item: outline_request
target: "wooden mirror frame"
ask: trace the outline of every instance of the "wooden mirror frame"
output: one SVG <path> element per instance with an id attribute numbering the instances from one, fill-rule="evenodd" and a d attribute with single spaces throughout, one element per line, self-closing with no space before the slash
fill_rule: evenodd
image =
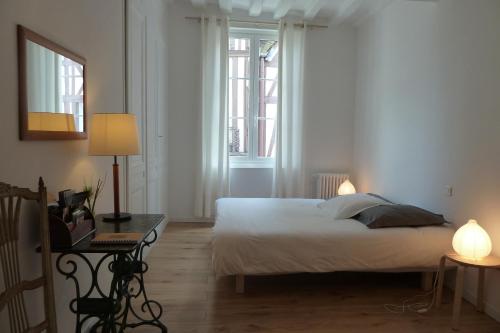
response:
<path id="1" fill-rule="evenodd" d="M 38 34 L 18 24 L 17 28 L 18 50 L 18 76 L 19 116 L 19 130 L 20 140 L 76 140 L 87 139 L 88 126 L 87 125 L 87 103 L 86 80 L 86 60 L 82 57 L 76 54 Z M 40 45 L 66 57 L 82 65 L 83 69 L 83 132 L 45 131 L 28 130 L 28 93 L 27 70 L 27 42 L 28 40 Z"/>

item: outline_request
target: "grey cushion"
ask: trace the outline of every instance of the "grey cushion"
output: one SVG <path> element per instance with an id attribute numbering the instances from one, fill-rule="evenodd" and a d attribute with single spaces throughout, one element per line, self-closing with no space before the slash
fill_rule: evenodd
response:
<path id="1" fill-rule="evenodd" d="M 385 198 L 380 195 L 372 193 L 366 193 L 369 195 L 380 199 L 384 201 L 385 201 L 390 204 L 394 204 L 395 203 Z"/>
<path id="2" fill-rule="evenodd" d="M 368 227 L 373 229 L 377 228 L 398 227 L 416 227 L 436 225 L 441 225 L 447 222 L 442 215 L 435 214 L 417 207 L 409 205 L 380 205 L 375 207 L 367 208 L 355 216 L 353 218 L 364 224 Z"/>

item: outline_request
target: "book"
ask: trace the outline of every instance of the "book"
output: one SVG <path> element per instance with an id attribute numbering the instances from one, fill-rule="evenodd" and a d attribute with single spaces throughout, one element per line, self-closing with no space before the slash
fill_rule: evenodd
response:
<path id="1" fill-rule="evenodd" d="M 101 233 L 97 234 L 95 238 L 91 240 L 91 244 L 96 245 L 132 245 L 136 244 L 143 239 L 144 233 Z"/>

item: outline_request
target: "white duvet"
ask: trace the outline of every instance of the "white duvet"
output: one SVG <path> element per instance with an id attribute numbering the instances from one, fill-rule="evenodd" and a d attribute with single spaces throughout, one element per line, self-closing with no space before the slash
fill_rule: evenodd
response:
<path id="1" fill-rule="evenodd" d="M 213 264 L 217 276 L 243 274 L 248 275 L 305 272 L 360 271 L 417 271 L 436 268 L 442 255 L 450 250 L 454 229 L 446 226 L 438 226 L 415 228 L 398 228 L 370 229 L 354 219 L 334 220 L 316 205 L 324 200 L 306 199 L 252 199 L 224 198 L 217 201 L 217 211 L 213 242 Z"/>

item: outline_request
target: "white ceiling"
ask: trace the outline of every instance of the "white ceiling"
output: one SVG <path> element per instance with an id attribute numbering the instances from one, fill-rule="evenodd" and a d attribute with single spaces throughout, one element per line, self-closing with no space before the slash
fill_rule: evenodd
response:
<path id="1" fill-rule="evenodd" d="M 241 13 L 254 17 L 263 17 L 277 19 L 287 16 L 292 16 L 307 20 L 334 20 L 339 22 L 348 21 L 356 22 L 385 7 L 395 0 L 183 0 L 190 1 L 192 5 L 198 8 L 215 7 L 228 14 Z"/>

